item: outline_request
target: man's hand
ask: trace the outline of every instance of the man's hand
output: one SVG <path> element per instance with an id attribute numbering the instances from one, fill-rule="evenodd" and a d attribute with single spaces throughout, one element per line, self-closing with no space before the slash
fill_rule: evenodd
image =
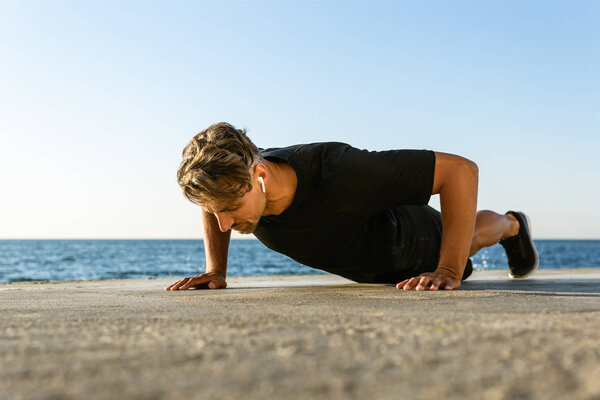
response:
<path id="1" fill-rule="evenodd" d="M 178 290 L 186 290 L 191 288 L 196 289 L 207 289 L 205 288 L 213 289 L 226 288 L 227 284 L 224 277 L 218 273 L 212 272 L 201 274 L 192 277 L 182 278 L 176 282 L 166 287 L 165 290 L 171 291 Z"/>
<path id="2" fill-rule="evenodd" d="M 407 279 L 401 282 L 396 285 L 397 289 L 411 290 L 416 287 L 416 291 L 429 290 L 437 290 L 441 288 L 446 290 L 450 290 L 459 288 L 461 284 L 461 280 L 456 278 L 442 269 L 439 268 L 435 271 L 421 274 L 418 276 Z"/>

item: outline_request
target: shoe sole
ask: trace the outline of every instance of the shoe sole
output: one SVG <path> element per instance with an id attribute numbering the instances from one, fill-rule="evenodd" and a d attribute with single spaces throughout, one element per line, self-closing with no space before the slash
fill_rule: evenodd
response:
<path id="1" fill-rule="evenodd" d="M 514 279 L 516 280 L 520 279 L 524 279 L 528 277 L 534 273 L 537 269 L 539 262 L 539 257 L 536 249 L 533 243 L 532 225 L 528 216 L 525 213 L 521 212 L 519 213 L 524 216 L 526 220 L 528 233 L 529 233 L 529 241 L 534 253 L 535 264 L 533 268 L 526 275 L 513 276 L 509 269 L 509 273 L 508 274 L 510 279 Z"/>

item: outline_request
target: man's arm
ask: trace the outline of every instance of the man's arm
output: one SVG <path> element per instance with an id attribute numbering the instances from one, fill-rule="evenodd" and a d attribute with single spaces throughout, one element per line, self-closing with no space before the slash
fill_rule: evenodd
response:
<path id="1" fill-rule="evenodd" d="M 183 278 L 171 285 L 165 288 L 165 290 L 185 290 L 191 288 L 208 288 L 212 289 L 225 288 L 227 285 L 225 278 L 227 269 L 228 247 L 230 242 L 231 230 L 222 233 L 219 227 L 217 218 L 211 213 L 202 210 L 202 217 L 204 232 L 204 244 L 206 260 L 206 270 L 204 274 L 200 274 L 193 277 Z"/>
<path id="2" fill-rule="evenodd" d="M 220 231 L 217 219 L 214 214 L 202 210 L 202 217 L 204 232 L 204 242 L 206 261 L 206 273 L 213 272 L 218 273 L 224 277 L 226 277 L 228 253 L 228 247 L 230 242 L 231 228 L 225 232 Z"/>
<path id="3" fill-rule="evenodd" d="M 452 289 L 460 287 L 461 280 L 468 257 L 474 231 L 477 201 L 478 181 L 478 167 L 474 162 L 462 157 L 445 153 L 435 152 L 436 160 L 432 194 L 440 194 L 441 212 L 443 229 L 439 263 L 436 271 L 408 279 L 398 284 L 398 288 L 423 290 L 427 288 L 435 291 L 439 288 Z"/>

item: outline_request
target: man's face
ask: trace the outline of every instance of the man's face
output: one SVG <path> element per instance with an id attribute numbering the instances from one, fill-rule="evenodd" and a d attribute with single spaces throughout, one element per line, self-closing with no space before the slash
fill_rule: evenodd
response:
<path id="1" fill-rule="evenodd" d="M 224 232 L 231 229 L 243 234 L 248 234 L 253 233 L 264 211 L 266 203 L 266 197 L 258 189 L 255 184 L 253 188 L 242 197 L 229 204 L 221 203 L 201 206 L 206 211 L 212 213 L 216 216 L 221 231 Z"/>

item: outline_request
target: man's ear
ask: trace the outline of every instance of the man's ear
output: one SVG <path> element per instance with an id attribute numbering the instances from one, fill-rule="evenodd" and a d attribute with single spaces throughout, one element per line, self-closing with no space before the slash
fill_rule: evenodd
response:
<path id="1" fill-rule="evenodd" d="M 254 166 L 253 175 L 253 177 L 257 178 L 260 176 L 266 177 L 268 173 L 268 170 L 265 164 L 261 163 L 259 163 Z"/>

